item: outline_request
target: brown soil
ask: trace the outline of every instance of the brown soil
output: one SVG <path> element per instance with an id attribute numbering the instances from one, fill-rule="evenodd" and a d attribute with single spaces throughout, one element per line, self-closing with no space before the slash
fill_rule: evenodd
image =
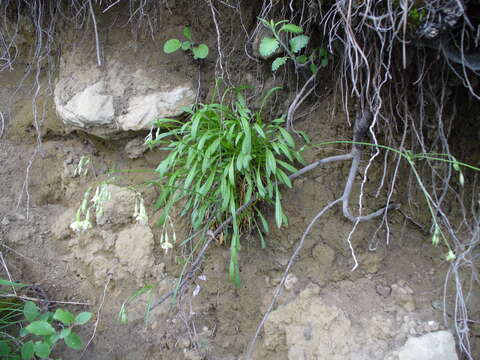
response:
<path id="1" fill-rule="evenodd" d="M 215 244 L 207 253 L 200 276 L 186 290 L 178 305 L 171 307 L 169 301 L 154 310 L 145 325 L 144 312 L 148 297 L 142 296 L 129 304 L 129 324 L 119 324 L 118 315 L 122 302 L 144 285 L 155 285 L 155 297 L 171 290 L 180 273 L 184 255 L 179 247 L 165 255 L 159 244 L 159 229 L 154 227 L 155 214 L 152 209 L 156 194 L 154 190 L 140 187 L 149 209 L 152 243 L 146 241 L 153 251 L 134 262 L 124 261 L 122 256 L 136 250 L 125 241 L 134 233 L 150 236 L 145 228 L 136 228 L 131 218 L 124 221 L 117 211 L 130 211 L 128 205 L 115 207 L 107 223 L 81 236 L 71 233 L 69 226 L 87 188 L 105 179 L 110 169 L 153 169 L 165 154 L 150 151 L 138 160 L 130 160 L 124 150 L 127 140 L 107 142 L 75 132 L 65 135 L 54 114 L 51 102 L 46 101 L 47 117 L 42 145 L 31 166 L 30 162 L 36 148 L 31 111 L 31 93 L 21 93 L 16 97 L 7 133 L 0 141 L 0 249 L 14 280 L 41 285 L 51 300 L 88 302 L 89 306 L 67 306 L 74 311 L 93 311 L 98 322 L 95 336 L 81 358 L 91 360 L 110 359 L 226 360 L 241 359 L 271 299 L 293 250 L 307 225 L 321 208 L 341 195 L 349 168 L 349 163 L 336 163 L 318 168 L 296 181 L 292 190 L 284 189 L 284 206 L 289 219 L 289 228 L 275 229 L 271 211 L 267 210 L 272 232 L 267 238 L 268 248 L 261 249 L 257 235 L 245 236 L 240 257 L 242 283 L 238 289 L 227 281 L 228 249 L 224 244 Z M 443 327 L 443 297 L 445 273 L 449 265 L 444 261 L 444 249 L 432 247 L 430 238 L 396 211 L 389 215 L 389 228 L 378 231 L 379 220 L 360 224 L 351 238 L 360 267 L 352 272 L 353 259 L 346 240 L 353 225 L 343 218 L 339 208 L 334 208 L 318 221 L 309 235 L 274 311 L 257 343 L 255 359 L 315 359 L 319 358 L 338 359 L 385 359 L 404 343 L 407 336 L 423 334 Z M 314 143 L 329 140 L 350 138 L 351 130 L 342 115 L 329 116 L 336 100 L 328 96 L 314 112 L 303 118 L 295 127 L 307 132 Z M 381 164 L 375 164 L 366 183 L 363 213 L 380 208 L 386 199 L 375 196 L 383 170 Z M 0 73 L 0 106 L 5 107 L 23 72 L 18 70 L 11 73 Z M 166 17 L 171 31 L 147 49 L 153 60 L 162 41 L 178 33 L 189 15 Z M 133 172 L 119 174 L 115 185 L 141 184 L 152 177 L 151 173 Z M 72 177 L 72 171 L 83 155 L 91 157 L 93 167 L 87 177 Z M 339 146 L 308 150 L 307 161 L 340 153 Z M 402 190 L 397 189 L 392 198 L 407 211 L 418 215 L 415 199 L 407 203 Z M 215 49 L 215 34 L 202 29 L 213 28 L 194 23 L 193 27 L 200 38 L 207 38 L 211 49 Z M 81 354 L 59 346 L 55 355 L 66 359 L 80 359 Z M 111 31 L 106 46 L 119 46 L 125 33 Z M 180 68 L 193 68 L 180 53 L 171 58 Z M 185 221 L 176 218 L 178 236 L 189 233 Z M 94 329 L 93 323 L 79 331 L 84 340 L 89 339 Z M 258 73 L 244 74 L 256 86 Z M 361 171 L 352 198 L 358 200 Z M 213 64 L 207 64 L 205 71 L 213 78 Z M 22 188 L 28 174 L 28 218 L 27 194 Z M 123 246 L 113 245 L 118 239 L 122 236 Z M 212 88 L 207 80 L 204 87 Z"/>

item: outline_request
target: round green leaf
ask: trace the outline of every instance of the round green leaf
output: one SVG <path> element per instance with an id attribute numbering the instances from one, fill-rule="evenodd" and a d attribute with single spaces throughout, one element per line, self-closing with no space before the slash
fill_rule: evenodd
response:
<path id="1" fill-rule="evenodd" d="M 181 49 L 185 51 L 191 49 L 192 43 L 189 41 L 184 41 L 183 43 L 182 41 Z"/>
<path id="2" fill-rule="evenodd" d="M 86 323 L 91 319 L 92 315 L 92 313 L 90 312 L 80 312 L 76 317 L 74 321 L 75 325 L 82 325 Z"/>
<path id="3" fill-rule="evenodd" d="M 66 329 L 62 329 L 59 335 L 59 339 L 63 339 L 68 336 L 71 332 L 71 328 L 64 328 Z"/>
<path id="4" fill-rule="evenodd" d="M 29 333 L 42 336 L 49 335 L 55 333 L 55 330 L 48 322 L 39 320 L 41 321 L 35 321 L 26 327 L 26 329 Z"/>
<path id="5" fill-rule="evenodd" d="M 169 39 L 169 40 L 165 42 L 163 49 L 164 52 L 168 54 L 172 53 L 176 51 L 181 47 L 182 43 L 177 39 Z"/>
<path id="6" fill-rule="evenodd" d="M 274 38 L 266 37 L 261 40 L 259 48 L 259 52 L 261 56 L 265 57 L 269 57 L 273 54 L 275 53 L 279 46 L 279 42 Z"/>
<path id="7" fill-rule="evenodd" d="M 54 314 L 53 319 L 54 319 L 61 322 L 65 325 L 70 325 L 74 320 L 75 319 L 73 314 L 70 312 L 66 310 L 62 309 L 57 309 L 55 313 Z"/>
<path id="8" fill-rule="evenodd" d="M 32 341 L 27 341 L 29 342 L 24 343 L 21 349 L 21 358 L 24 360 L 29 360 L 33 358 L 34 354 L 34 345 Z"/>
<path id="9" fill-rule="evenodd" d="M 41 358 L 48 358 L 50 354 L 51 350 L 50 346 L 46 343 L 41 341 L 39 341 L 34 344 L 34 351 L 37 356 Z"/>
<path id="10" fill-rule="evenodd" d="M 57 333 L 54 334 L 49 336 L 45 338 L 45 341 L 49 346 L 53 347 L 60 338 L 60 335 Z"/>
<path id="11" fill-rule="evenodd" d="M 31 322 L 35 320 L 40 314 L 40 312 L 36 304 L 31 301 L 27 301 L 24 306 L 23 311 L 24 316 L 27 321 Z"/>
<path id="12" fill-rule="evenodd" d="M 291 50 L 293 53 L 297 53 L 301 50 L 306 47 L 308 43 L 310 38 L 308 36 L 304 35 L 299 35 L 289 40 Z"/>
<path id="13" fill-rule="evenodd" d="M 76 333 L 72 332 L 71 332 L 68 336 L 64 338 L 65 344 L 69 347 L 76 350 L 79 350 L 83 348 L 83 342 L 79 336 Z"/>
<path id="14" fill-rule="evenodd" d="M 205 59 L 208 55 L 209 54 L 209 50 L 208 46 L 204 44 L 200 44 L 199 46 L 195 47 L 192 48 L 193 55 L 194 59 Z"/>
<path id="15" fill-rule="evenodd" d="M 279 68 L 285 64 L 288 59 L 287 57 L 279 57 L 274 60 L 272 64 L 272 71 L 276 71 Z"/>

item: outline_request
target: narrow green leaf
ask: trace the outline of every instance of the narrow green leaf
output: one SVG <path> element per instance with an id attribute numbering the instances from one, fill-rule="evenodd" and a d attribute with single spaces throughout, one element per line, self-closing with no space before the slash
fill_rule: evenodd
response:
<path id="1" fill-rule="evenodd" d="M 235 184 L 234 164 L 234 162 L 235 158 L 232 158 L 231 162 L 230 163 L 229 169 L 228 171 L 229 179 L 231 186 L 234 186 Z"/>
<path id="2" fill-rule="evenodd" d="M 43 336 L 48 335 L 55 333 L 55 329 L 46 321 L 44 321 L 38 320 L 40 321 L 35 321 L 26 327 L 26 330 L 31 334 Z"/>
<path id="3" fill-rule="evenodd" d="M 193 167 L 190 171 L 183 185 L 185 190 L 191 189 L 190 188 L 191 184 L 193 180 L 197 174 L 197 169 L 198 163 L 196 162 Z"/>
<path id="4" fill-rule="evenodd" d="M 2 278 L 0 278 L 0 285 L 10 286 L 23 287 L 28 286 L 28 285 L 20 283 L 12 282 Z"/>
<path id="5" fill-rule="evenodd" d="M 210 190 L 213 184 L 215 177 L 216 173 L 215 169 L 214 171 L 212 171 L 209 177 L 202 187 L 200 188 L 199 193 L 203 195 L 207 194 Z"/>
<path id="6" fill-rule="evenodd" d="M 27 301 L 24 305 L 23 312 L 24 316 L 27 321 L 32 322 L 40 315 L 40 312 L 36 304 L 31 301 Z"/>
<path id="7" fill-rule="evenodd" d="M 65 325 L 70 325 L 74 320 L 75 319 L 73 314 L 70 312 L 66 310 L 62 309 L 57 309 L 55 313 L 54 314 L 53 319 L 61 322 Z"/>
<path id="8" fill-rule="evenodd" d="M 265 133 L 261 127 L 260 127 L 256 122 L 253 126 L 258 135 L 263 138 L 266 139 L 266 137 Z"/>
<path id="9" fill-rule="evenodd" d="M 310 38 L 308 36 L 304 35 L 299 35 L 289 40 L 289 42 L 291 50 L 293 53 L 297 53 L 307 46 L 308 43 Z"/>
<path id="10" fill-rule="evenodd" d="M 281 160 L 276 159 L 278 160 L 276 160 L 277 164 L 278 164 L 290 172 L 293 173 L 297 171 L 298 171 L 295 167 Z"/>
<path id="11" fill-rule="evenodd" d="M 176 51 L 181 48 L 182 43 L 177 39 L 169 39 L 169 40 L 165 42 L 163 49 L 164 52 L 168 54 L 172 53 Z"/>
<path id="12" fill-rule="evenodd" d="M 265 232 L 265 233 L 269 233 L 269 227 L 268 223 L 265 218 L 260 211 L 257 211 L 257 213 L 262 223 L 263 228 Z"/>
<path id="13" fill-rule="evenodd" d="M 279 129 L 282 136 L 285 140 L 289 147 L 293 148 L 295 147 L 295 143 L 292 136 L 283 128 L 281 126 Z"/>
<path id="14" fill-rule="evenodd" d="M 259 47 L 259 51 L 260 55 L 267 58 L 274 54 L 277 50 L 279 47 L 279 43 L 275 38 L 267 37 L 266 37 L 261 40 Z"/>
<path id="15" fill-rule="evenodd" d="M 245 155 L 250 155 L 251 153 L 252 144 L 251 141 L 251 132 L 250 127 L 248 124 L 247 126 L 244 130 L 244 134 L 245 134 L 242 145 L 242 153 Z"/>
<path id="16" fill-rule="evenodd" d="M 288 58 L 289 57 L 277 57 L 272 63 L 272 71 L 276 71 L 277 70 L 287 62 Z"/>
<path id="17" fill-rule="evenodd" d="M 275 218 L 278 229 L 279 228 L 282 226 L 283 214 L 281 204 L 281 200 L 280 193 L 277 185 L 276 190 L 275 209 Z"/>
<path id="18" fill-rule="evenodd" d="M 237 158 L 236 162 L 236 166 L 237 170 L 238 171 L 240 172 L 241 171 L 243 167 L 243 163 L 244 155 L 243 153 L 240 153 Z"/>
<path id="19" fill-rule="evenodd" d="M 303 29 L 299 26 L 292 24 L 285 24 L 280 28 L 279 32 L 285 31 L 297 34 L 299 34 L 303 33 Z"/>
<path id="20" fill-rule="evenodd" d="M 266 151 L 266 165 L 267 173 L 268 177 L 271 173 L 275 174 L 276 172 L 276 163 L 275 158 L 272 152 L 268 149 Z"/>
<path id="21" fill-rule="evenodd" d="M 256 172 L 255 170 L 256 176 L 256 181 L 257 189 L 259 193 L 260 197 L 262 197 L 262 198 L 266 195 L 266 191 L 261 178 L 259 169 L 258 168 Z"/>
<path id="22" fill-rule="evenodd" d="M 318 72 L 318 68 L 316 64 L 312 63 L 310 65 L 310 72 L 311 70 L 312 74 L 316 74 Z"/>
<path id="23" fill-rule="evenodd" d="M 285 173 L 279 168 L 277 168 L 276 176 L 280 179 L 281 183 L 286 185 L 287 187 L 292 188 L 292 184 L 291 181 Z"/>

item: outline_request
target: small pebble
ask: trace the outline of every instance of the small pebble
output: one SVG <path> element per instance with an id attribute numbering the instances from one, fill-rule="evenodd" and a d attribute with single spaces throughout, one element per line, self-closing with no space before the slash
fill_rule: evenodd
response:
<path id="1" fill-rule="evenodd" d="M 387 285 L 377 284 L 375 288 L 378 295 L 379 295 L 386 298 L 390 296 L 392 291 L 392 289 L 391 287 Z"/>

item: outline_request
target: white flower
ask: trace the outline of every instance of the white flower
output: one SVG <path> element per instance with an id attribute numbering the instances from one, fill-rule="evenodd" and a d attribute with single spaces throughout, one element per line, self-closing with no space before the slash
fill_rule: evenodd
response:
<path id="1" fill-rule="evenodd" d="M 135 206 L 135 208 L 133 216 L 138 223 L 142 225 L 147 225 L 148 223 L 148 216 L 144 205 L 144 201 L 141 195 L 137 195 Z"/>
<path id="2" fill-rule="evenodd" d="M 162 249 L 164 249 L 165 253 L 166 254 L 167 254 L 169 249 L 173 248 L 173 246 L 170 242 L 166 241 L 163 241 L 161 245 Z"/>

